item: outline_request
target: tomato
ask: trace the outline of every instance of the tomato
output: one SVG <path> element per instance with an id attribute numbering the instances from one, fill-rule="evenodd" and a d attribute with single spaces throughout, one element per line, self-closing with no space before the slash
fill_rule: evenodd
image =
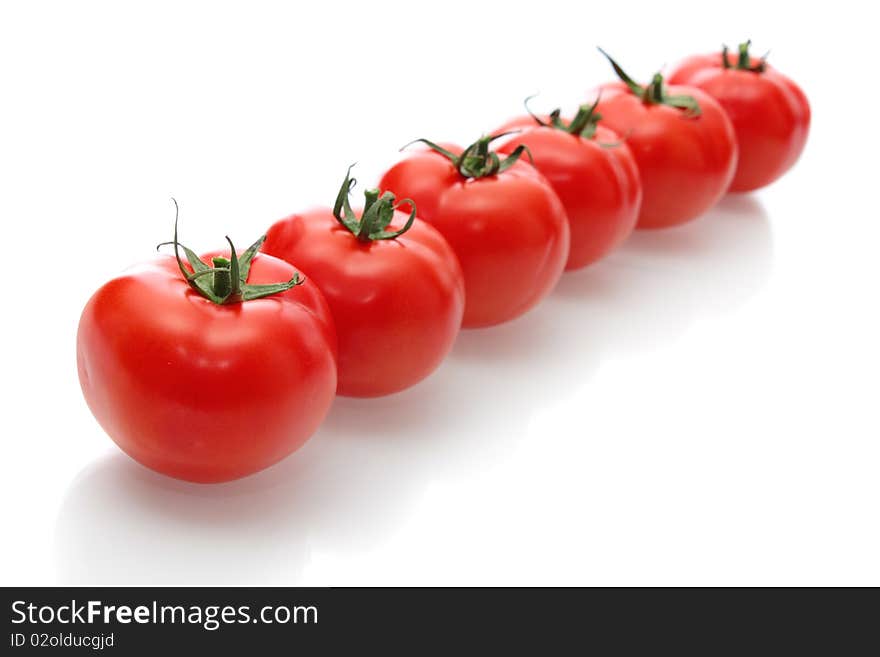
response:
<path id="1" fill-rule="evenodd" d="M 781 176 L 795 164 L 803 150 L 808 134 L 811 116 L 809 103 L 804 93 L 796 84 L 760 59 L 748 56 L 749 41 L 739 45 L 739 55 L 728 54 L 726 47 L 721 53 L 689 57 L 673 69 L 669 77 L 670 82 L 698 88 L 714 98 L 724 109 L 732 121 L 739 150 L 739 160 L 729 191 L 736 192 L 750 191 L 767 185 Z"/>
<path id="2" fill-rule="evenodd" d="M 667 86 L 660 74 L 656 74 L 649 85 L 638 85 L 609 57 L 621 81 L 599 87 L 597 110 L 601 113 L 604 125 L 608 125 L 625 140 L 637 163 L 643 188 L 643 197 L 637 228 L 661 228 L 681 224 L 694 219 L 714 205 L 728 189 L 736 167 L 737 150 L 733 126 L 721 106 L 705 92 L 689 86 Z"/>
<path id="3" fill-rule="evenodd" d="M 461 263 L 465 285 L 464 327 L 489 326 L 510 320 L 528 311 L 552 290 L 562 273 L 569 253 L 569 229 L 564 207 L 546 179 L 529 164 L 518 160 L 523 150 L 517 149 L 503 160 L 488 147 L 497 136 L 486 136 L 464 149 L 450 145 L 442 146 L 428 141 L 429 149 L 415 152 L 390 168 L 381 178 L 380 187 L 413 199 L 419 208 L 419 216 L 437 229 L 448 241 Z"/>
<path id="4" fill-rule="evenodd" d="M 367 397 L 391 394 L 413 385 L 434 371 L 449 351 L 459 331 L 464 308 L 464 283 L 461 269 L 452 249 L 436 229 L 417 218 L 415 206 L 408 215 L 396 210 L 394 194 L 366 191 L 366 204 L 359 220 L 348 204 L 348 194 L 354 182 L 347 174 L 335 207 L 308 211 L 280 220 L 269 229 L 263 251 L 297 264 L 323 292 L 335 321 L 339 344 L 338 373 L 338 394 Z M 394 231 L 385 229 L 394 223 Z"/>
<path id="5" fill-rule="evenodd" d="M 546 120 L 534 115 L 519 117 L 507 123 L 498 133 L 515 127 L 524 129 L 498 151 L 509 154 L 517 144 L 525 145 L 532 157 L 532 163 L 547 179 L 562 202 L 569 222 L 571 241 L 566 270 L 578 269 L 597 261 L 628 237 L 635 227 L 641 202 L 642 192 L 637 166 L 629 149 L 613 131 L 597 123 L 601 117 L 594 112 L 595 106 L 583 105 L 570 123 L 563 122 L 557 109 Z"/>
<path id="6" fill-rule="evenodd" d="M 85 399 L 100 425 L 128 455 L 151 469 L 173 477 L 196 482 L 219 482 L 239 478 L 266 468 L 299 448 L 318 427 L 334 398 L 336 386 L 336 339 L 330 311 L 313 281 L 302 280 L 290 264 L 270 256 L 258 254 L 259 240 L 239 258 L 231 251 L 208 254 L 203 261 L 184 247 L 189 265 L 172 256 L 164 256 L 135 267 L 104 284 L 89 300 L 82 314 L 77 335 L 78 374 Z M 193 266 L 207 274 L 194 278 Z M 179 253 L 175 227 L 175 253 Z"/>

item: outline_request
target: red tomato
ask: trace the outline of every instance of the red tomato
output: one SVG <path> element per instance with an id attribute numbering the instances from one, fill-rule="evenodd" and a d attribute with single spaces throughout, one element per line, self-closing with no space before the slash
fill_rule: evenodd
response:
<path id="1" fill-rule="evenodd" d="M 435 229 L 415 217 L 415 207 L 408 216 L 394 209 L 394 197 L 390 194 L 379 196 L 378 190 L 368 190 L 367 205 L 359 221 L 353 212 L 342 214 L 342 207 L 312 210 L 280 220 L 269 229 L 263 251 L 298 264 L 323 292 L 334 318 L 339 342 L 338 394 L 366 397 L 390 394 L 412 386 L 435 370 L 451 348 L 460 328 L 464 306 L 464 284 L 461 269 L 451 247 Z M 383 218 L 395 225 L 393 232 L 369 222 Z M 347 175 L 341 192 L 346 200 L 353 181 Z"/>
<path id="2" fill-rule="evenodd" d="M 330 407 L 336 388 L 335 333 L 328 307 L 313 282 L 298 284 L 296 270 L 287 262 L 265 255 L 255 255 L 259 242 L 241 257 L 240 295 L 234 292 L 217 304 L 231 286 L 231 263 L 218 259 L 219 272 L 186 282 L 180 268 L 190 275 L 193 270 L 167 255 L 133 268 L 103 285 L 88 302 L 81 317 L 77 338 L 78 371 L 84 397 L 101 426 L 125 452 L 145 466 L 172 477 L 197 482 L 219 482 L 239 478 L 266 468 L 300 447 L 316 429 Z M 218 295 L 214 300 L 204 297 L 213 291 Z"/>
<path id="3" fill-rule="evenodd" d="M 466 295 L 463 327 L 489 326 L 510 320 L 526 312 L 551 291 L 563 271 L 569 252 L 569 230 L 564 208 L 547 181 L 531 165 L 517 160 L 520 151 L 504 160 L 489 150 L 489 143 L 496 137 L 485 137 L 466 148 L 431 144 L 431 150 L 416 151 L 392 167 L 381 178 L 380 187 L 411 198 L 418 205 L 420 217 L 435 227 L 447 240 L 457 256 L 463 271 Z"/>
<path id="4" fill-rule="evenodd" d="M 683 86 L 667 86 L 658 73 L 646 87 L 635 83 L 611 60 L 622 81 L 603 85 L 597 92 L 599 99 L 597 110 L 601 113 L 604 125 L 609 126 L 625 140 L 637 162 L 643 189 L 643 198 L 637 228 L 661 228 L 677 225 L 694 219 L 714 205 L 728 189 L 735 170 L 737 153 L 733 127 L 725 112 L 715 100 L 699 89 Z"/>
<path id="5" fill-rule="evenodd" d="M 739 151 L 739 158 L 735 175 L 728 191 L 737 192 L 750 191 L 767 185 L 778 178 L 794 165 L 804 148 L 810 125 L 810 108 L 805 94 L 794 82 L 766 64 L 763 60 L 748 55 L 749 41 L 739 45 L 739 55 L 730 54 L 725 50 L 721 53 L 690 57 L 675 67 L 669 77 L 670 82 L 698 88 L 714 98 L 725 109 L 733 124 Z"/>
<path id="6" fill-rule="evenodd" d="M 594 113 L 594 107 L 584 105 L 570 123 L 563 122 L 556 110 L 547 120 L 532 116 L 519 117 L 507 123 L 498 133 L 518 127 L 524 129 L 498 150 L 509 154 L 517 144 L 526 145 L 532 157 L 532 163 L 548 180 L 565 207 L 571 234 L 571 245 L 566 270 L 574 270 L 595 262 L 625 240 L 635 227 L 642 196 L 638 170 L 631 152 L 616 133 L 596 123 L 600 117 Z"/>

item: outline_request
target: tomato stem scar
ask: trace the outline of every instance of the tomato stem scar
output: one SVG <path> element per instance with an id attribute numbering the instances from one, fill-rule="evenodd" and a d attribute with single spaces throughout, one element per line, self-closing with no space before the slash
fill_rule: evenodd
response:
<path id="1" fill-rule="evenodd" d="M 764 54 L 756 64 L 752 66 L 749 51 L 751 40 L 748 40 L 738 45 L 738 54 L 735 69 L 757 73 L 763 73 L 766 69 L 766 62 L 769 52 Z M 728 69 L 732 68 L 729 57 L 729 49 L 727 45 L 722 45 L 722 64 L 723 68 Z"/>
<path id="2" fill-rule="evenodd" d="M 527 154 L 530 160 L 533 159 L 531 153 L 525 145 L 521 144 L 504 159 L 489 148 L 491 142 L 503 137 L 520 132 L 516 130 L 492 135 L 485 135 L 464 149 L 460 155 L 456 155 L 434 142 L 424 139 L 417 139 L 403 146 L 402 150 L 415 143 L 423 143 L 452 162 L 459 174 L 466 179 L 477 179 L 501 173 L 513 166 L 523 153 Z"/>
<path id="3" fill-rule="evenodd" d="M 416 217 L 416 204 L 409 198 L 397 202 L 394 193 L 387 191 L 383 193 L 378 189 L 369 189 L 365 191 L 365 205 L 359 219 L 350 205 L 349 197 L 351 189 L 356 185 L 356 179 L 351 177 L 352 164 L 348 169 L 345 178 L 339 191 L 333 209 L 333 214 L 339 223 L 346 228 L 361 242 L 368 243 L 378 240 L 394 239 L 411 228 Z M 394 213 L 402 205 L 409 205 L 411 210 L 408 218 L 403 227 L 395 231 L 386 230 L 394 217 Z"/>
<path id="4" fill-rule="evenodd" d="M 600 99 L 598 98 L 591 104 L 584 104 L 580 105 L 577 112 L 568 124 L 561 117 L 561 108 L 554 109 L 548 116 L 549 121 L 544 121 L 530 109 L 529 102 L 536 96 L 528 96 L 523 103 L 526 111 L 540 126 L 558 129 L 573 135 L 578 135 L 586 139 L 592 139 L 596 132 L 597 126 L 602 117 L 600 113 L 595 111 Z"/>
<path id="5" fill-rule="evenodd" d="M 169 244 L 174 246 L 174 255 L 182 275 L 190 287 L 204 298 L 218 305 L 238 303 L 277 294 L 302 284 L 303 279 L 297 271 L 289 281 L 266 284 L 249 284 L 247 280 L 253 260 L 266 238 L 262 236 L 247 249 L 242 255 L 238 256 L 231 240 L 226 238 L 230 248 L 230 257 L 216 256 L 212 258 L 213 267 L 208 265 L 193 251 L 178 241 L 178 230 L 179 208 L 177 201 L 172 198 L 175 208 L 174 232 L 172 241 L 159 244 L 156 249 Z M 192 271 L 187 269 L 180 254 L 181 248 Z"/>
<path id="6" fill-rule="evenodd" d="M 642 102 L 649 105 L 657 104 L 664 105 L 684 110 L 687 116 L 694 117 L 699 116 L 701 112 L 699 105 L 694 97 L 689 95 L 669 95 L 662 74 L 656 73 L 648 85 L 640 85 L 631 78 L 610 55 L 601 48 L 598 48 L 599 52 L 608 60 L 619 79 L 627 86 L 631 93 L 641 98 Z"/>

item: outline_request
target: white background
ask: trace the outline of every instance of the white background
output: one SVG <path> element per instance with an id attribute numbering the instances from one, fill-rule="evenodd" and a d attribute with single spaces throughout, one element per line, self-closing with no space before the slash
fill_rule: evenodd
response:
<path id="1" fill-rule="evenodd" d="M 880 468 L 877 163 L 878 84 L 871 20 L 852 3 L 573 3 L 457 2 L 436 3 L 141 3 L 4 2 L 0 17 L 0 220 L 6 246 L 2 312 L 1 583 L 338 584 L 880 584 Z M 123 456 L 96 424 L 81 397 L 75 369 L 75 331 L 81 307 L 100 284 L 171 236 L 173 194 L 181 203 L 182 239 L 200 251 L 220 245 L 224 233 L 247 244 L 278 217 L 314 204 L 331 204 L 349 162 L 370 183 L 413 137 L 470 141 L 520 110 L 522 97 L 540 91 L 536 108 L 571 107 L 611 72 L 593 46 L 602 44 L 637 78 L 689 54 L 746 38 L 803 86 L 813 104 L 813 126 L 804 158 L 784 179 L 757 194 L 732 198 L 694 224 L 662 233 L 640 234 L 596 267 L 566 276 L 552 296 L 529 315 L 502 327 L 463 333 L 451 357 L 432 378 L 403 394 L 378 400 L 338 399 L 321 431 L 300 452 L 266 472 L 229 485 L 195 486 L 153 475 Z"/>

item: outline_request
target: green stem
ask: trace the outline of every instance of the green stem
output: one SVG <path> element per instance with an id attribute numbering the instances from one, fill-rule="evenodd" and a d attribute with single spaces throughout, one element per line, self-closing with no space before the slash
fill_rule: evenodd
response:
<path id="1" fill-rule="evenodd" d="M 232 287 L 231 282 L 231 276 L 229 267 L 230 263 L 230 259 L 220 256 L 216 256 L 212 258 L 212 263 L 214 267 L 212 282 L 212 290 L 216 296 L 226 298 L 231 292 Z"/>
<path id="2" fill-rule="evenodd" d="M 371 212 L 374 206 L 380 198 L 380 190 L 374 189 L 365 190 L 365 204 L 362 214 L 362 219 L 359 225 L 356 237 L 363 242 L 371 242 L 369 235 L 373 230 L 372 222 L 365 221 L 363 218 L 370 217 L 374 215 L 378 216 L 379 212 Z"/>
<path id="3" fill-rule="evenodd" d="M 595 134 L 598 123 L 601 119 L 601 114 L 595 111 L 600 99 L 597 98 L 592 104 L 585 104 L 580 106 L 575 116 L 567 127 L 559 117 L 560 110 L 555 110 L 551 115 L 553 118 L 553 126 L 566 131 L 571 134 L 578 135 L 587 139 L 592 139 Z"/>
<path id="4" fill-rule="evenodd" d="M 741 70 L 748 70 L 750 67 L 750 60 L 749 53 L 750 39 L 745 42 L 738 45 L 738 57 L 737 68 Z"/>
<path id="5" fill-rule="evenodd" d="M 365 206 L 359 219 L 350 205 L 349 196 L 355 181 L 350 175 L 353 164 L 348 170 L 337 196 L 333 209 L 333 214 L 337 221 L 362 242 L 367 243 L 378 240 L 392 239 L 404 233 L 411 228 L 416 217 L 416 205 L 411 199 L 404 199 L 398 202 L 392 192 L 382 192 L 378 189 L 365 190 Z M 411 206 L 410 216 L 402 228 L 395 231 L 386 230 L 393 219 L 397 209 L 405 203 Z"/>
<path id="6" fill-rule="evenodd" d="M 401 151 L 414 143 L 423 143 L 436 152 L 448 159 L 463 178 L 468 179 L 477 179 L 501 173 L 505 171 L 515 164 L 524 152 L 532 159 L 531 154 L 525 145 L 520 144 L 508 155 L 503 159 L 494 151 L 490 149 L 491 142 L 519 131 L 516 130 L 492 135 L 485 135 L 475 142 L 466 147 L 461 154 L 457 155 L 433 142 L 426 139 L 417 139 L 404 146 Z"/>
<path id="7" fill-rule="evenodd" d="M 768 53 L 763 56 L 754 66 L 752 66 L 749 51 L 752 42 L 748 40 L 739 44 L 737 48 L 738 52 L 736 66 L 732 67 L 729 61 L 729 49 L 725 44 L 722 49 L 722 64 L 723 68 L 728 69 L 735 68 L 736 70 L 747 71 L 755 73 L 763 73 L 766 69 L 766 60 Z"/>
<path id="8" fill-rule="evenodd" d="M 206 299 L 218 305 L 238 303 L 277 294 L 302 284 L 303 278 L 296 272 L 291 279 L 285 282 L 252 285 L 247 282 L 251 264 L 266 238 L 262 236 L 247 249 L 242 255 L 238 256 L 231 240 L 227 237 L 230 248 L 230 258 L 216 256 L 212 258 L 213 267 L 209 266 L 193 251 L 178 241 L 178 230 L 179 208 L 176 200 L 172 199 L 175 206 L 174 232 L 172 241 L 159 244 L 157 249 L 166 244 L 172 244 L 174 248 L 174 255 L 183 278 L 192 289 Z M 188 271 L 181 256 L 181 249 L 193 272 Z"/>
<path id="9" fill-rule="evenodd" d="M 649 96 L 651 102 L 659 104 L 663 103 L 664 99 L 663 78 L 659 72 L 654 74 L 651 81 L 646 90 L 646 95 Z"/>
<path id="10" fill-rule="evenodd" d="M 650 85 L 640 85 L 632 79 L 608 53 L 599 48 L 600 53 L 604 55 L 621 81 L 626 85 L 630 92 L 637 96 L 645 103 L 650 105 L 655 104 L 664 105 L 684 110 L 687 116 L 694 117 L 699 116 L 701 112 L 699 105 L 694 97 L 687 95 L 671 95 L 666 88 L 662 75 L 658 72 L 653 76 Z"/>
<path id="11" fill-rule="evenodd" d="M 380 197 L 380 190 L 375 188 L 369 189 L 364 192 L 365 196 L 365 200 L 364 213 L 366 213 Z"/>

